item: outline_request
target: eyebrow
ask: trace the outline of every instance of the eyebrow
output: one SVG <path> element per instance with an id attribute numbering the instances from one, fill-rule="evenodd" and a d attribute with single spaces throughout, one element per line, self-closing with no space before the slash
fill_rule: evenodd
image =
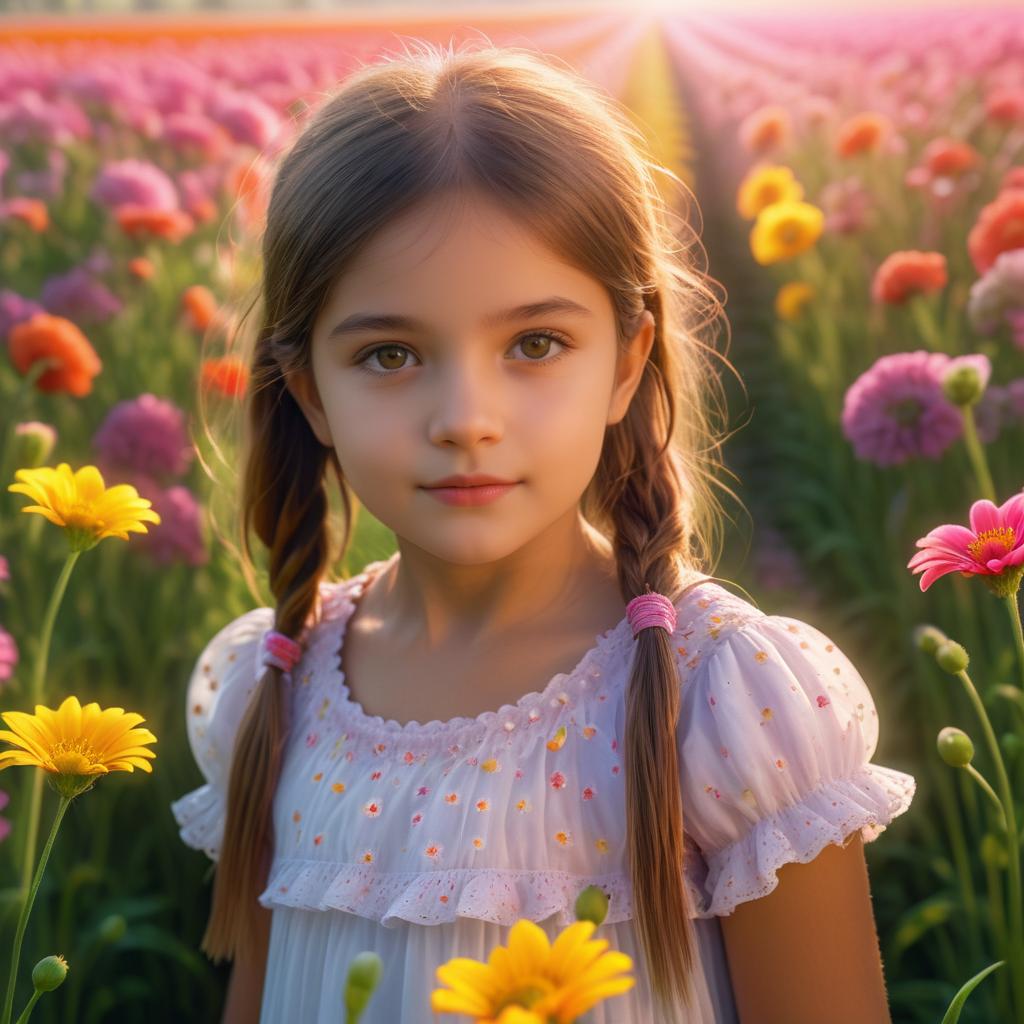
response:
<path id="1" fill-rule="evenodd" d="M 589 317 L 593 315 L 591 310 L 570 299 L 560 296 L 552 296 L 545 299 L 525 304 L 487 315 L 483 319 L 483 326 L 488 327 L 560 313 L 566 313 Z M 374 313 L 355 313 L 332 328 L 328 336 L 329 340 L 364 331 L 381 330 L 405 330 L 426 332 L 429 328 L 425 322 L 413 317 L 396 314 Z"/>

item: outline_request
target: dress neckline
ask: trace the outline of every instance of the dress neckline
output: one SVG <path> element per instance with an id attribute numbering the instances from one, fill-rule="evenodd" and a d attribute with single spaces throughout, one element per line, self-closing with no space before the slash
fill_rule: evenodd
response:
<path id="1" fill-rule="evenodd" d="M 589 679 L 600 675 L 611 653 L 634 643 L 627 614 L 614 626 L 596 636 L 593 644 L 569 671 L 556 673 L 542 689 L 525 693 L 513 704 L 504 704 L 496 710 L 486 710 L 475 716 L 461 716 L 422 723 L 414 719 L 404 723 L 378 715 L 369 715 L 351 693 L 342 668 L 342 649 L 349 621 L 361 597 L 372 580 L 397 557 L 397 553 L 386 560 L 372 562 L 356 575 L 336 583 L 334 596 L 341 602 L 337 610 L 326 618 L 321 641 L 325 645 L 321 665 L 331 689 L 340 696 L 336 704 L 344 710 L 344 724 L 349 730 L 387 735 L 393 738 L 420 739 L 490 729 L 500 718 L 509 733 L 522 724 L 530 724 L 539 719 L 545 707 L 561 707 L 568 702 L 568 690 L 585 687 Z M 701 582 L 687 592 L 692 594 L 707 583 Z"/>

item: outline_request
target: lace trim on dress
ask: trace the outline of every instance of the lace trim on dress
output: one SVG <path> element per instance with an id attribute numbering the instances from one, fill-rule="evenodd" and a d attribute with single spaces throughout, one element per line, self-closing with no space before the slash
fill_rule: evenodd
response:
<path id="1" fill-rule="evenodd" d="M 213 861 L 218 859 L 223 837 L 226 808 L 225 802 L 219 790 L 206 783 L 175 800 L 170 806 L 179 827 L 182 840 L 190 847 L 205 852 Z"/>
<path id="2" fill-rule="evenodd" d="M 729 915 L 738 904 L 766 896 L 778 886 L 777 869 L 788 863 L 809 863 L 828 844 L 844 845 L 848 837 L 859 829 L 865 843 L 875 840 L 893 819 L 908 809 L 916 788 L 914 776 L 881 765 L 869 764 L 849 778 L 832 780 L 820 786 L 798 802 L 760 820 L 741 839 L 705 857 L 708 869 L 704 887 L 709 896 L 699 897 L 697 917 Z"/>
<path id="3" fill-rule="evenodd" d="M 307 663 L 299 672 L 308 672 L 319 687 L 318 697 L 334 693 L 329 714 L 347 731 L 376 738 L 418 742 L 439 737 L 464 743 L 482 740 L 497 727 L 510 734 L 520 728 L 527 728 L 544 718 L 546 724 L 571 703 L 571 695 L 584 689 L 616 658 L 628 658 L 632 655 L 633 636 L 626 616 L 614 627 L 596 636 L 594 644 L 569 672 L 555 674 L 542 690 L 526 693 L 513 704 L 506 704 L 473 717 L 463 716 L 421 723 L 415 720 L 405 723 L 366 713 L 359 702 L 352 698 L 341 665 L 341 648 L 349 619 L 375 568 L 386 563 L 374 562 L 359 574 L 321 590 L 325 608 L 319 627 L 310 640 Z"/>

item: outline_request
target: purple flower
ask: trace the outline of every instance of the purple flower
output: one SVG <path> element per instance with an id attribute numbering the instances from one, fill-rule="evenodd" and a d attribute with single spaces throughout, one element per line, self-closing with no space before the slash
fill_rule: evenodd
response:
<path id="1" fill-rule="evenodd" d="M 0 581 L 6 581 L 10 579 L 9 565 L 5 556 L 0 555 Z"/>
<path id="2" fill-rule="evenodd" d="M 971 286 L 967 307 L 968 318 L 974 331 L 984 335 L 991 335 L 997 332 L 1003 321 L 1020 308 L 1024 294 L 1024 247 L 1001 252 L 990 269 Z M 1019 347 L 1023 346 L 1015 337 L 1015 342 Z"/>
<path id="3" fill-rule="evenodd" d="M 279 116 L 270 106 L 256 96 L 239 93 L 225 93 L 216 98 L 211 106 L 210 116 L 226 130 L 236 142 L 262 149 L 270 144 L 280 129 L 281 123 Z"/>
<path id="4" fill-rule="evenodd" d="M 107 163 L 98 175 L 90 194 L 92 199 L 110 208 L 126 204 L 136 204 L 155 209 L 169 211 L 178 209 L 178 194 L 172 181 L 164 171 L 150 162 L 133 158 Z"/>
<path id="5" fill-rule="evenodd" d="M 203 539 L 201 509 L 191 492 L 185 486 L 175 485 L 165 490 L 149 490 L 145 496 L 150 499 L 161 521 L 157 526 L 149 525 L 147 534 L 138 534 L 132 539 L 136 542 L 135 549 L 142 552 L 156 564 L 166 565 L 181 561 L 192 566 L 203 565 L 210 559 Z"/>
<path id="6" fill-rule="evenodd" d="M 104 468 L 100 472 L 115 474 L 122 471 L 141 473 L 155 479 L 180 477 L 189 466 L 194 455 L 194 449 L 187 437 L 183 412 L 172 403 L 145 392 L 137 398 L 118 402 L 108 413 L 92 441 Z"/>
<path id="7" fill-rule="evenodd" d="M 11 829 L 11 825 L 8 819 L 0 817 L 0 842 L 4 841 L 9 836 Z M 6 807 L 9 801 L 9 796 L 6 791 L 0 790 L 0 809 Z"/>
<path id="8" fill-rule="evenodd" d="M 1005 409 L 1008 395 L 1006 388 L 996 385 L 992 385 L 986 389 L 979 400 L 972 408 L 979 438 L 984 444 L 992 444 L 998 437 L 1004 424 Z"/>
<path id="9" fill-rule="evenodd" d="M 163 138 L 175 149 L 186 153 L 197 153 L 207 160 L 215 159 L 223 152 L 228 141 L 225 132 L 213 121 L 203 114 L 179 112 L 168 115 L 163 125 Z"/>
<path id="10" fill-rule="evenodd" d="M 1008 417 L 1024 422 L 1024 378 L 1018 378 L 1006 384 L 1006 406 L 1005 411 Z"/>
<path id="11" fill-rule="evenodd" d="M 941 383 L 951 361 L 946 354 L 919 350 L 882 357 L 855 381 L 846 392 L 842 414 L 842 427 L 858 458 L 884 466 L 896 465 L 918 457 L 937 459 L 963 434 L 963 423 L 961 411 L 945 398 Z"/>
<path id="12" fill-rule="evenodd" d="M 0 683 L 7 683 L 19 661 L 19 651 L 13 636 L 0 626 Z"/>
<path id="13" fill-rule="evenodd" d="M 37 313 L 47 312 L 45 307 L 36 301 L 27 298 L 12 290 L 4 288 L 0 290 L 0 337 L 6 340 L 7 335 L 14 326 L 30 318 Z"/>
<path id="14" fill-rule="evenodd" d="M 18 144 L 37 142 L 54 146 L 63 146 L 77 139 L 86 139 L 90 137 L 91 124 L 84 112 L 70 100 L 62 98 L 52 102 L 47 100 L 35 90 L 23 87 L 11 100 L 0 104 L 0 136 L 8 142 Z"/>
<path id="15" fill-rule="evenodd" d="M 40 297 L 49 312 L 83 324 L 90 324 L 103 322 L 115 316 L 123 308 L 123 302 L 100 281 L 92 276 L 84 267 L 78 266 L 64 274 L 49 278 L 44 284 Z"/>

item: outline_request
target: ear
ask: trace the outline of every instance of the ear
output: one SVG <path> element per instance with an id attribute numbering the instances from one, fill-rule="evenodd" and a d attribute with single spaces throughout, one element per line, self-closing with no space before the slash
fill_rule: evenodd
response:
<path id="1" fill-rule="evenodd" d="M 329 426 L 312 372 L 308 367 L 285 375 L 286 387 L 299 406 L 317 439 L 326 447 L 333 447 L 333 441 L 330 433 Z"/>
<path id="2" fill-rule="evenodd" d="M 611 398 L 607 423 L 611 425 L 620 422 L 624 417 L 640 381 L 653 344 L 655 333 L 655 320 L 650 310 L 645 309 L 641 315 L 639 328 L 630 340 L 626 351 L 618 353 L 615 384 Z"/>

